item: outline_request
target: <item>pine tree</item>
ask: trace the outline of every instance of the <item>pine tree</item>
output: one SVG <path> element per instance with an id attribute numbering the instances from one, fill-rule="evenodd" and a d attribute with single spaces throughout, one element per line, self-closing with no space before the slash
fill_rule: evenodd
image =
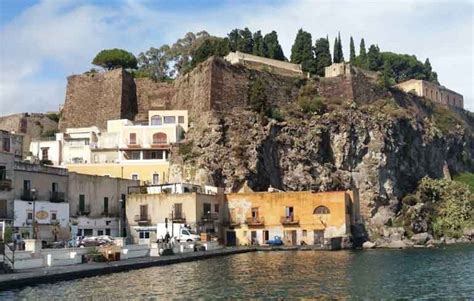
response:
<path id="1" fill-rule="evenodd" d="M 316 41 L 315 46 L 314 53 L 315 51 L 316 65 L 316 73 L 320 76 L 324 76 L 324 68 L 331 65 L 332 64 L 331 57 L 330 48 L 328 38 L 321 38 Z"/>
<path id="2" fill-rule="evenodd" d="M 245 53 L 252 53 L 253 51 L 253 46 L 254 42 L 253 40 L 252 33 L 247 27 L 243 30 L 239 31 L 240 38 L 237 44 L 237 50 L 238 50 Z"/>
<path id="3" fill-rule="evenodd" d="M 356 56 L 355 51 L 354 41 L 351 35 L 350 40 L 350 63 L 355 63 Z"/>
<path id="4" fill-rule="evenodd" d="M 313 50 L 312 45 L 312 39 L 311 34 L 300 29 L 295 39 L 295 41 L 292 47 L 291 62 L 297 64 L 301 64 L 303 71 L 313 73 L 316 71 L 315 66 L 315 62 Z"/>
<path id="5" fill-rule="evenodd" d="M 266 55 L 266 57 L 278 60 L 284 61 L 285 59 L 281 45 L 279 44 L 278 37 L 276 31 L 272 31 L 272 32 L 265 35 L 264 38 L 264 43 L 267 50 L 265 57 Z"/>
<path id="6" fill-rule="evenodd" d="M 360 44 L 360 48 L 359 55 L 356 60 L 357 66 L 367 69 L 367 55 L 365 43 L 364 39 L 362 37 Z"/>
<path id="7" fill-rule="evenodd" d="M 263 39 L 263 37 L 260 30 L 256 32 L 255 32 L 253 36 L 253 40 L 254 44 L 253 45 L 253 49 L 252 53 L 255 55 L 259 56 L 264 57 L 266 52 L 265 45 Z"/>

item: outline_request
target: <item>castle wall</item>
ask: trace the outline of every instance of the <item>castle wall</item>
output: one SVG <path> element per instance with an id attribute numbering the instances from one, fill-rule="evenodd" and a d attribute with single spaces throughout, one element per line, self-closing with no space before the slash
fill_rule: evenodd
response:
<path id="1" fill-rule="evenodd" d="M 462 95 L 444 87 L 427 81 L 421 80 L 412 79 L 396 85 L 397 87 L 406 92 L 413 92 L 417 95 L 445 105 L 453 106 L 462 109 L 464 104 Z"/>
<path id="2" fill-rule="evenodd" d="M 135 120 L 146 120 L 148 117 L 147 111 L 151 110 L 162 109 L 166 109 L 170 104 L 173 98 L 175 93 L 175 89 L 172 83 L 155 82 L 148 78 L 136 78 L 135 81 L 137 98 L 138 112 L 137 116 L 135 116 Z"/>
<path id="3" fill-rule="evenodd" d="M 241 64 L 252 69 L 263 70 L 267 68 L 275 71 L 279 74 L 288 76 L 303 75 L 303 73 L 301 65 L 263 57 L 240 52 L 236 51 L 228 54 L 224 59 L 232 64 Z"/>
<path id="4" fill-rule="evenodd" d="M 117 69 L 109 72 L 94 74 L 75 75 L 68 77 L 68 82 L 65 103 L 59 125 L 59 129 L 63 131 L 67 128 L 97 126 L 102 129 L 106 128 L 106 124 L 107 120 L 112 119 L 133 118 L 137 110 L 135 85 L 132 78 L 127 72 L 122 69 Z"/>

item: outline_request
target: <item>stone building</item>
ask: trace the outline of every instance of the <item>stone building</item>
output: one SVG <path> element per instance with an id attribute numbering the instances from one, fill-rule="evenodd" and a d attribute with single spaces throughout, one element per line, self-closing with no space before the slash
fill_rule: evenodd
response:
<path id="1" fill-rule="evenodd" d="M 156 234 L 157 224 L 168 222 L 180 223 L 189 225 L 192 229 L 199 233 L 211 233 L 220 238 L 222 229 L 221 226 L 223 213 L 222 211 L 223 203 L 222 194 L 218 194 L 208 193 L 199 186 L 188 185 L 179 183 L 154 186 L 155 189 L 161 186 L 165 189 L 169 189 L 169 192 L 147 191 L 150 193 L 133 193 L 129 194 L 126 205 L 126 210 L 127 224 L 129 228 L 129 236 L 134 243 L 142 242 L 154 242 L 159 238 Z M 177 186 L 174 190 L 172 186 Z"/>
<path id="2" fill-rule="evenodd" d="M 441 104 L 455 107 L 463 109 L 464 105 L 463 97 L 462 95 L 443 86 L 430 82 L 424 80 L 410 79 L 410 80 L 400 83 L 394 86 L 406 92 L 411 92 L 421 97 L 424 97 Z"/>
<path id="3" fill-rule="evenodd" d="M 245 53 L 237 51 L 235 52 L 231 52 L 223 58 L 232 64 L 239 64 L 251 69 L 262 70 L 270 71 L 270 72 L 286 76 L 302 76 L 304 75 L 301 64 L 295 64 L 283 61 L 267 58 Z"/>
<path id="4" fill-rule="evenodd" d="M 126 235 L 125 229 L 124 210 L 129 186 L 130 187 L 139 185 L 139 181 L 133 180 L 81 174 L 70 172 L 68 182 L 68 191 L 69 213 L 71 219 L 71 223 L 77 226 L 77 236 L 96 236 L 101 235 L 122 236 Z"/>
<path id="5" fill-rule="evenodd" d="M 341 192 L 324 192 L 320 193 L 306 192 L 263 192 L 233 193 L 225 195 L 225 209 L 227 213 L 227 225 L 225 229 L 226 244 L 233 245 L 263 244 L 277 236 L 281 237 L 286 245 L 299 245 L 303 243 L 310 245 L 326 245 L 330 239 L 337 238 L 342 240 L 350 235 L 350 227 L 352 219 L 353 204 L 352 193 L 343 191 Z"/>

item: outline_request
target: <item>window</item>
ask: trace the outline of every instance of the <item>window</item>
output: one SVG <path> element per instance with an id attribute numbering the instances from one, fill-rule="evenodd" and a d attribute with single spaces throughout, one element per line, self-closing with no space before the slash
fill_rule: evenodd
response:
<path id="1" fill-rule="evenodd" d="M 108 201 L 109 201 L 108 197 L 104 197 L 104 201 L 103 203 L 104 209 L 104 213 L 108 213 Z"/>
<path id="2" fill-rule="evenodd" d="M 140 160 L 140 151 L 133 151 L 129 153 L 130 155 L 130 160 Z"/>
<path id="3" fill-rule="evenodd" d="M 150 233 L 147 231 L 140 231 L 139 234 L 139 238 L 142 239 L 149 239 L 150 237 Z"/>
<path id="4" fill-rule="evenodd" d="M 152 183 L 155 185 L 159 184 L 159 174 L 155 173 L 152 175 Z"/>
<path id="5" fill-rule="evenodd" d="M 137 144 L 136 133 L 130 133 L 129 136 L 129 144 L 132 145 Z"/>
<path id="6" fill-rule="evenodd" d="M 111 235 L 111 230 L 109 229 L 105 229 L 105 235 Z"/>
<path id="7" fill-rule="evenodd" d="M 305 237 L 307 236 L 307 230 L 302 230 L 302 236 Z"/>
<path id="8" fill-rule="evenodd" d="M 151 125 L 162 125 L 162 117 L 158 115 L 155 115 L 151 117 Z"/>
<path id="9" fill-rule="evenodd" d="M 32 220 L 33 218 L 33 213 L 32 212 L 28 212 L 27 214 L 27 218 L 28 220 Z"/>
<path id="10" fill-rule="evenodd" d="M 174 216 L 177 218 L 181 218 L 183 217 L 182 210 L 182 203 L 178 203 L 174 204 Z"/>
<path id="11" fill-rule="evenodd" d="M 184 124 L 185 122 L 184 116 L 178 116 L 178 123 L 180 124 Z"/>
<path id="12" fill-rule="evenodd" d="M 203 205 L 203 209 L 204 213 L 212 212 L 211 211 L 211 204 L 209 203 L 204 203 Z"/>
<path id="13" fill-rule="evenodd" d="M 148 212 L 148 205 L 140 205 L 140 220 L 147 220 Z"/>
<path id="14" fill-rule="evenodd" d="M 219 213 L 219 204 L 214 204 L 214 212 Z"/>
<path id="15" fill-rule="evenodd" d="M 256 219 L 256 217 L 257 219 L 259 215 L 258 212 L 258 208 L 252 208 L 251 210 L 252 218 Z"/>
<path id="16" fill-rule="evenodd" d="M 0 166 L 0 180 L 5 180 L 6 178 L 6 166 Z"/>
<path id="17" fill-rule="evenodd" d="M 3 138 L 3 150 L 6 152 L 10 152 L 10 138 Z"/>
<path id="18" fill-rule="evenodd" d="M 176 117 L 174 116 L 164 116 L 164 123 L 167 124 L 172 124 L 176 123 Z"/>
<path id="19" fill-rule="evenodd" d="M 294 208 L 292 207 L 286 207 L 285 210 L 286 217 L 293 217 L 294 213 Z"/>
<path id="20" fill-rule="evenodd" d="M 319 206 L 314 210 L 313 214 L 330 214 L 330 210 L 327 207 L 323 206 Z"/>
<path id="21" fill-rule="evenodd" d="M 167 135 L 165 133 L 159 132 L 154 134 L 153 135 L 153 144 L 166 144 L 167 142 Z"/>
<path id="22" fill-rule="evenodd" d="M 98 230 L 97 233 L 98 237 L 99 236 L 105 235 L 103 233 L 103 230 Z"/>
<path id="23" fill-rule="evenodd" d="M 42 154 L 42 160 L 49 160 L 48 157 L 49 148 L 45 147 L 46 148 L 41 148 Z"/>
<path id="24" fill-rule="evenodd" d="M 189 235 L 189 232 L 187 230 L 183 229 L 181 231 L 182 236 L 183 235 Z"/>
<path id="25" fill-rule="evenodd" d="M 85 210 L 85 195 L 81 194 L 79 196 L 79 210 L 80 212 L 84 212 Z"/>
<path id="26" fill-rule="evenodd" d="M 131 176 L 132 180 L 138 180 L 139 179 L 138 174 L 132 174 Z"/>
<path id="27" fill-rule="evenodd" d="M 112 221 L 108 220 L 105 222 L 106 226 L 108 226 L 112 223 L 110 222 Z"/>
<path id="28" fill-rule="evenodd" d="M 126 200 L 126 196 L 125 194 L 121 194 L 121 200 L 122 200 L 121 204 L 123 206 L 121 206 L 123 210 L 125 208 Z"/>
<path id="29" fill-rule="evenodd" d="M 59 191 L 58 188 L 58 183 L 53 182 L 52 185 L 52 190 L 53 194 L 54 192 L 58 192 Z"/>
<path id="30" fill-rule="evenodd" d="M 51 213 L 51 219 L 52 221 L 56 221 L 57 219 L 57 213 Z"/>
<path id="31" fill-rule="evenodd" d="M 84 229 L 84 236 L 92 236 L 93 234 L 93 229 Z"/>
<path id="32" fill-rule="evenodd" d="M 77 236 L 82 236 L 83 234 L 83 229 L 78 229 L 77 232 Z"/>

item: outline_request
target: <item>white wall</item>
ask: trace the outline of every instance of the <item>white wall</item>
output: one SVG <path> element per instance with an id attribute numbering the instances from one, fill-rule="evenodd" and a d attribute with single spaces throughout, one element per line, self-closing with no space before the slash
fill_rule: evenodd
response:
<path id="1" fill-rule="evenodd" d="M 119 236 L 118 226 L 118 218 L 113 217 L 91 218 L 84 216 L 77 217 L 78 226 L 78 230 L 91 229 L 93 230 L 93 236 L 97 236 L 99 235 L 98 231 L 100 230 L 104 231 L 102 235 L 106 235 L 106 229 L 110 229 L 110 236 Z M 107 226 L 107 221 L 109 223 Z"/>
<path id="2" fill-rule="evenodd" d="M 42 148 L 48 148 L 48 160 L 52 161 L 54 165 L 60 165 L 61 163 L 61 141 L 56 141 L 52 140 L 54 141 L 32 141 L 30 144 L 30 148 L 29 148 L 32 155 L 36 157 L 40 160 L 42 160 L 47 159 L 42 157 Z"/>

